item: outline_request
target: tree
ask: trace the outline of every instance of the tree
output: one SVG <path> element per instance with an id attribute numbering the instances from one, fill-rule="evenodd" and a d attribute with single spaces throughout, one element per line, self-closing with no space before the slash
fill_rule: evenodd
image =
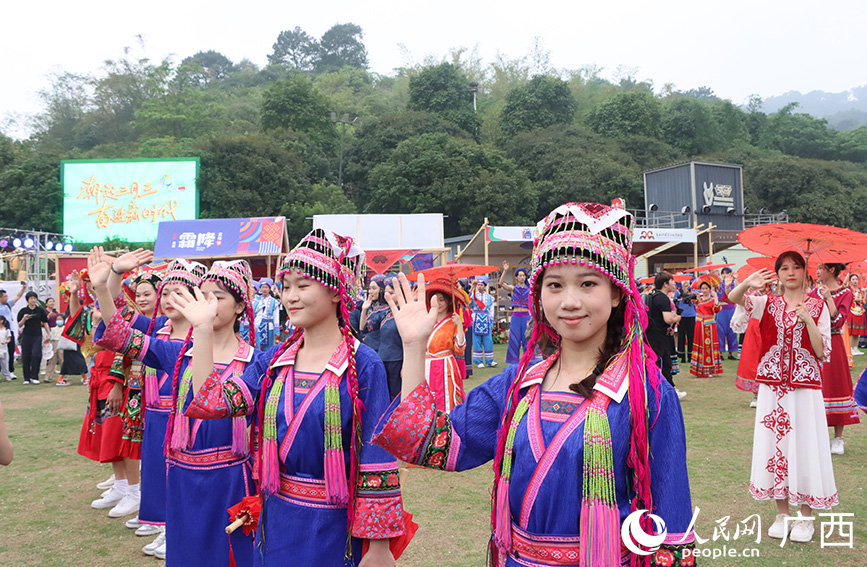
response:
<path id="1" fill-rule="evenodd" d="M 302 71 L 312 71 L 319 60 L 320 52 L 319 42 L 297 26 L 292 30 L 281 31 L 276 41 L 273 45 L 273 52 L 267 57 L 270 65 L 282 65 Z"/>
<path id="2" fill-rule="evenodd" d="M 3 195 L 3 205 L 0 209 L 0 226 L 62 233 L 63 192 L 60 183 L 60 161 L 58 155 L 44 151 L 38 151 L 28 143 L 9 143 L 6 138 L 3 142 L 3 150 L 5 167 L 0 168 L 0 195 Z"/>
<path id="3" fill-rule="evenodd" d="M 385 162 L 379 164 L 370 173 L 370 198 L 365 207 L 366 213 L 415 213 L 438 212 L 445 214 L 445 232 L 449 236 L 474 232 L 487 216 L 493 223 L 510 224 L 527 224 L 535 219 L 536 193 L 523 173 L 499 151 L 485 148 L 470 140 L 455 138 L 445 134 L 435 133 L 417 136 L 401 142 Z"/>
<path id="4" fill-rule="evenodd" d="M 791 221 L 834 225 L 862 231 L 867 228 L 867 175 L 862 168 L 843 162 L 826 162 L 817 160 L 801 159 L 789 156 L 779 156 L 754 160 L 744 171 L 744 184 L 748 191 L 744 198 L 749 207 L 766 207 L 773 211 L 787 210 Z"/>
<path id="5" fill-rule="evenodd" d="M 796 114 L 792 111 L 797 107 L 797 103 L 791 103 L 768 117 L 759 142 L 760 147 L 779 150 L 786 154 L 807 158 L 824 159 L 833 159 L 837 157 L 836 153 L 837 147 L 836 132 L 828 128 L 826 120 L 813 117 L 807 114 Z"/>
<path id="6" fill-rule="evenodd" d="M 453 122 L 466 131 L 475 135 L 478 129 L 479 121 L 473 110 L 473 97 L 468 80 L 457 66 L 445 62 L 438 65 L 423 68 L 417 75 L 411 76 L 409 86 L 409 101 L 407 105 L 407 109 L 437 113 L 444 118 Z"/>
<path id="7" fill-rule="evenodd" d="M 368 65 L 367 51 L 362 41 L 363 35 L 362 28 L 356 24 L 348 23 L 335 25 L 324 33 L 319 42 L 319 54 L 318 59 L 315 63 L 315 70 L 319 72 L 336 71 L 345 66 L 367 69 Z"/>
<path id="8" fill-rule="evenodd" d="M 662 124 L 662 139 L 668 143 L 682 150 L 688 155 L 696 155 L 721 149 L 723 145 L 717 123 L 714 120 L 708 105 L 700 100 L 693 98 L 679 96 L 666 100 Z"/>
<path id="9" fill-rule="evenodd" d="M 295 130 L 306 134 L 326 152 L 334 152 L 339 139 L 336 127 L 330 118 L 331 110 L 329 101 L 315 89 L 309 79 L 299 76 L 295 76 L 288 80 L 279 80 L 266 90 L 263 96 L 261 119 L 262 129 L 266 131 L 281 128 Z"/>
<path id="10" fill-rule="evenodd" d="M 629 156 L 619 150 L 616 141 L 597 135 L 592 132 L 573 125 L 565 128 L 558 126 L 518 134 L 505 145 L 506 155 L 514 160 L 520 169 L 525 171 L 538 190 L 539 200 L 536 218 L 540 218 L 564 202 L 575 201 L 609 202 L 616 197 L 626 198 L 627 203 L 639 203 L 643 201 L 641 170 Z"/>
<path id="11" fill-rule="evenodd" d="M 843 132 L 841 132 L 837 135 L 838 143 L 838 153 L 841 159 L 861 163 L 867 162 L 867 126 L 863 126 Z"/>
<path id="12" fill-rule="evenodd" d="M 543 128 L 556 124 L 567 124 L 571 122 L 576 109 L 576 104 L 568 84 L 564 81 L 558 78 L 546 76 L 535 76 L 526 84 L 515 88 L 506 95 L 501 121 L 501 128 L 504 134 L 510 137 L 521 131 L 526 131 L 538 128 Z"/>
<path id="13" fill-rule="evenodd" d="M 633 135 L 638 135 L 652 137 L 659 137 L 662 114 L 661 104 L 649 91 L 641 89 L 618 93 L 592 110 L 587 120 L 588 125 L 596 132 L 605 136 L 615 138 Z"/>
<path id="14" fill-rule="evenodd" d="M 283 205 L 280 214 L 287 218 L 287 231 L 290 243 L 295 243 L 305 236 L 312 228 L 310 217 L 321 214 L 354 214 L 358 211 L 355 206 L 337 185 L 322 182 L 313 185 L 310 190 L 304 193 L 299 200 L 294 200 Z"/>
<path id="15" fill-rule="evenodd" d="M 177 70 L 177 79 L 182 83 L 200 87 L 206 86 L 226 79 L 234 69 L 234 64 L 228 57 L 216 51 L 210 50 L 205 52 L 199 52 L 183 60 Z"/>
<path id="16" fill-rule="evenodd" d="M 259 216 L 277 216 L 285 204 L 300 201 L 309 190 L 306 167 L 301 157 L 296 153 L 283 147 L 279 141 L 267 136 L 257 134 L 248 136 L 218 137 L 206 142 L 201 146 L 200 193 L 200 217 L 205 218 L 231 218 Z"/>

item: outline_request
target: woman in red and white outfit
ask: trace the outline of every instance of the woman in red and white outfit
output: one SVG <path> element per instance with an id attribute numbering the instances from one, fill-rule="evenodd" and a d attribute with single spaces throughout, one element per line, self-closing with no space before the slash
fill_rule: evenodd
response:
<path id="1" fill-rule="evenodd" d="M 854 296 L 849 318 L 847 322 L 851 353 L 853 356 L 863 354 L 858 348 L 858 341 L 861 336 L 867 336 L 867 318 L 864 307 L 865 296 L 863 291 L 860 287 L 860 277 L 856 274 L 851 274 L 848 278 L 848 286 Z"/>
<path id="2" fill-rule="evenodd" d="M 750 487 L 753 497 L 758 500 L 776 499 L 778 513 L 768 532 L 770 538 L 785 538 L 798 542 L 810 542 L 814 536 L 812 509 L 827 510 L 839 503 L 832 466 L 822 392 L 821 362 L 827 361 L 831 352 L 831 319 L 824 301 L 805 294 L 806 264 L 799 252 L 784 252 L 776 261 L 775 269 L 782 295 L 744 296 L 750 286 L 760 288 L 774 280 L 774 274 L 765 269 L 757 271 L 728 294 L 731 301 L 746 308 L 747 315 L 760 321 L 761 350 L 755 379 L 759 384 Z M 800 516 L 789 517 L 789 504 L 800 506 Z"/>
<path id="3" fill-rule="evenodd" d="M 831 454 L 844 454 L 844 447 L 842 436 L 844 426 L 861 423 L 853 396 L 853 385 L 844 342 L 843 328 L 847 321 L 853 301 L 852 290 L 839 284 L 838 278 L 845 268 L 844 264 L 830 264 L 819 264 L 817 271 L 817 288 L 809 294 L 826 302 L 831 322 L 831 357 L 822 367 L 822 389 L 828 427 L 834 427 L 834 437 L 831 443 Z"/>

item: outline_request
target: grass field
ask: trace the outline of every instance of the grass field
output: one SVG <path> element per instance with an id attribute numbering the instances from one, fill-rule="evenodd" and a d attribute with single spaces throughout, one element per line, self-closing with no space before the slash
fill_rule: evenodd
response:
<path id="1" fill-rule="evenodd" d="M 94 485 L 110 475 L 110 466 L 93 463 L 75 453 L 87 396 L 86 388 L 79 385 L 59 389 L 50 384 L 24 386 L 20 380 L 0 383 L 0 397 L 5 409 L 7 426 L 16 451 L 13 465 L 0 469 L 0 565 L 60 567 L 152 566 L 159 561 L 142 555 L 139 548 L 150 540 L 136 537 L 120 521 L 107 518 L 107 511 L 92 510 L 89 503 L 100 494 Z M 748 491 L 754 411 L 747 406 L 752 396 L 734 388 L 736 362 L 724 361 L 724 376 L 701 380 L 688 377 L 688 367 L 675 377 L 678 386 L 689 393 L 682 403 L 688 442 L 688 460 L 693 506 L 701 509 L 696 526 L 698 535 L 709 540 L 698 548 L 710 551 L 757 549 L 761 557 L 701 559 L 700 564 L 721 567 L 732 565 L 804 567 L 823 564 L 851 567 L 867 565 L 867 495 L 864 490 L 867 467 L 867 430 L 863 424 L 845 429 L 846 454 L 832 457 L 841 504 L 834 511 L 854 514 L 854 548 L 836 547 L 820 549 L 818 532 L 813 544 L 787 544 L 781 550 L 778 540 L 770 540 L 764 535 L 776 512 L 773 503 L 753 501 Z M 404 502 L 421 527 L 399 564 L 408 567 L 459 566 L 483 567 L 489 530 L 489 495 L 492 476 L 489 466 L 463 473 L 447 473 L 422 469 L 409 469 L 405 477 Z M 755 538 L 732 540 L 735 524 L 756 513 L 762 518 L 762 540 L 756 545 Z M 718 519 L 728 516 L 729 541 L 713 538 Z M 491 370 L 475 369 L 476 374 L 466 383 L 469 390 L 494 374 Z M 853 374 L 856 379 L 867 359 L 859 356 Z M 504 360 L 504 346 L 496 346 L 496 360 Z M 844 541 L 839 536 L 828 541 Z"/>

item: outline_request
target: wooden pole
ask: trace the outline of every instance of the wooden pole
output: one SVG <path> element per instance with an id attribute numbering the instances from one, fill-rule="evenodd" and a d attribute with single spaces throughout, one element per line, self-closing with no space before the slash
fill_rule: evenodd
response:
<path id="1" fill-rule="evenodd" d="M 489 265 L 489 250 L 488 235 L 488 231 L 489 221 L 487 217 L 484 220 L 484 226 L 483 224 L 484 232 L 484 259 L 485 265 Z"/>
<path id="2" fill-rule="evenodd" d="M 696 220 L 694 226 L 694 230 L 696 230 L 696 242 L 694 248 L 694 259 L 693 266 L 694 268 L 698 267 L 698 248 L 699 244 L 698 231 L 699 226 Z"/>
<path id="3" fill-rule="evenodd" d="M 708 262 L 712 264 L 713 262 L 713 245 L 712 234 L 712 230 L 717 226 L 710 223 L 708 228 L 709 246 L 709 258 Z"/>

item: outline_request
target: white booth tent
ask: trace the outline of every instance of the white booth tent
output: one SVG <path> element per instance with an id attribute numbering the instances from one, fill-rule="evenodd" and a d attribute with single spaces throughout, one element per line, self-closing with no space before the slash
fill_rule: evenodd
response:
<path id="1" fill-rule="evenodd" d="M 313 228 L 324 228 L 341 235 L 350 237 L 367 253 L 368 267 L 377 271 L 385 271 L 398 258 L 406 255 L 433 254 L 439 257 L 441 263 L 446 263 L 445 253 L 448 249 L 444 245 L 443 215 L 439 213 L 427 213 L 423 214 L 351 214 L 317 215 L 313 216 Z M 383 261 L 377 266 L 376 259 Z"/>

